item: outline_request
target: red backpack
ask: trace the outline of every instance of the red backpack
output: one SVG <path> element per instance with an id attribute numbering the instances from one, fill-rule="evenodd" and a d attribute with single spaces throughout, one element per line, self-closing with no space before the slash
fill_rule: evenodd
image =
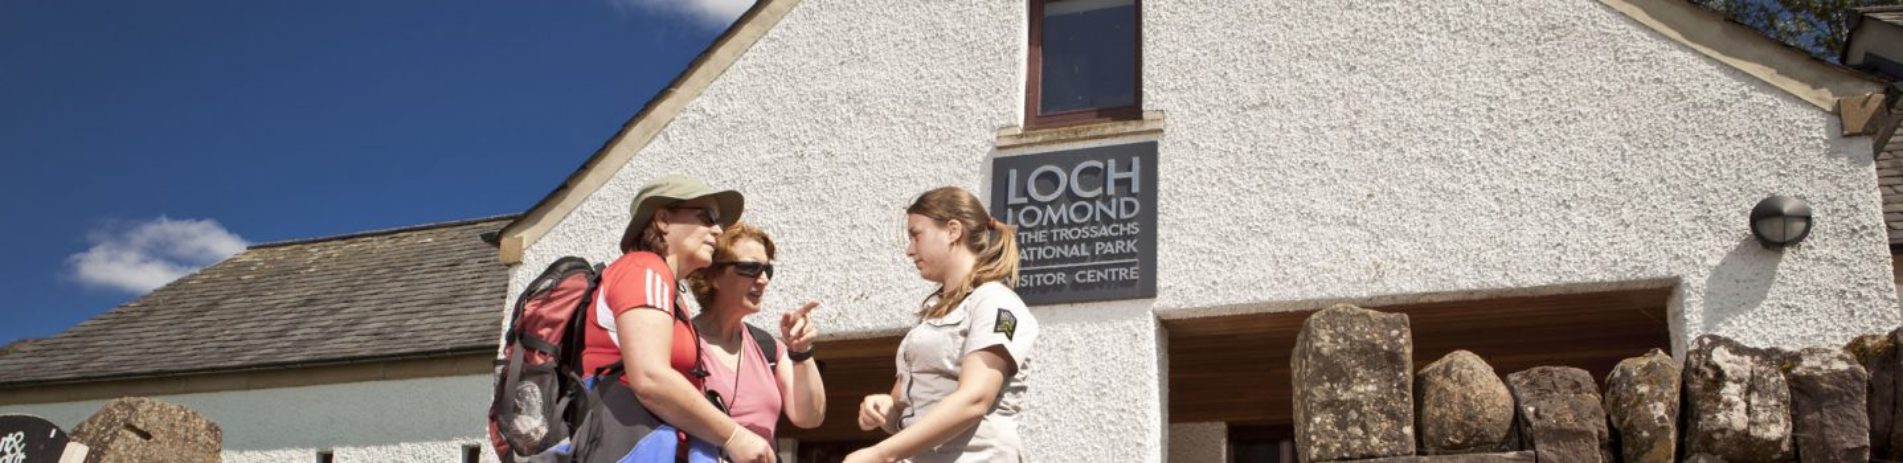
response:
<path id="1" fill-rule="evenodd" d="M 490 440 L 501 462 L 510 463 L 543 453 L 574 436 L 598 405 L 599 397 L 585 388 L 583 377 L 595 372 L 582 371 L 581 361 L 587 316 L 599 288 L 602 266 L 572 255 L 556 260 L 526 286 L 512 307 L 511 324 L 503 339 L 504 357 L 499 359 L 494 394 L 488 415 Z M 769 331 L 747 324 L 770 369 L 777 367 L 779 352 Z M 676 307 L 675 316 L 685 321 L 685 313 Z M 606 369 L 619 372 L 619 363 Z"/>
<path id="2" fill-rule="evenodd" d="M 499 359 L 493 400 L 488 413 L 490 438 L 499 458 L 506 463 L 543 452 L 570 437 L 592 405 L 583 385 L 580 357 L 583 346 L 585 315 L 599 286 L 601 267 L 581 258 L 572 256 L 559 258 L 528 284 L 513 305 L 511 324 L 503 339 L 503 358 Z"/>

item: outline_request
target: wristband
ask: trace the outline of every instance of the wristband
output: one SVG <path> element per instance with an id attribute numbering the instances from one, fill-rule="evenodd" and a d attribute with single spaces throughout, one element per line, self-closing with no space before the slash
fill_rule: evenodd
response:
<path id="1" fill-rule="evenodd" d="M 812 358 L 815 352 L 816 348 L 810 345 L 807 350 L 803 352 L 788 351 L 787 355 L 789 359 L 796 363 L 804 362 Z"/>
<path id="2" fill-rule="evenodd" d="M 744 429 L 742 427 L 737 421 L 733 429 L 730 433 L 728 438 L 721 444 L 721 448 L 726 448 L 730 446 L 733 439 L 737 437 L 739 433 Z"/>

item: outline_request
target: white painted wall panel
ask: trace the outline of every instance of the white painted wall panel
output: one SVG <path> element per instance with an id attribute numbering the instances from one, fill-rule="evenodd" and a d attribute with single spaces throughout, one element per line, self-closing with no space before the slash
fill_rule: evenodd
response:
<path id="1" fill-rule="evenodd" d="M 313 461 L 316 450 L 332 449 L 335 462 L 462 462 L 462 446 L 486 442 L 486 412 L 493 384 L 491 375 L 464 376 L 334 384 L 312 386 L 159 396 L 153 398 L 190 407 L 219 424 L 223 433 L 224 461 L 231 463 L 269 462 L 306 463 Z M 41 416 L 68 430 L 96 412 L 105 400 L 0 407 L 0 414 L 24 413 Z M 484 462 L 495 462 L 494 452 L 485 446 L 481 453 Z"/>

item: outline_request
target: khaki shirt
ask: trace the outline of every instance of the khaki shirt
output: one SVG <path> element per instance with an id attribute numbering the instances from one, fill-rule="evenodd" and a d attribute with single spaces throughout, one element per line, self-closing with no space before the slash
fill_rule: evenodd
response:
<path id="1" fill-rule="evenodd" d="M 958 387 L 960 363 L 966 354 L 994 346 L 1002 346 L 1016 366 L 1015 375 L 1004 379 L 999 397 L 978 425 L 941 445 L 912 458 L 915 463 L 956 462 L 1017 462 L 1026 460 L 1016 418 L 1024 409 L 1027 387 L 1033 367 L 1032 349 L 1039 332 L 1037 321 L 1014 291 L 1000 283 L 991 282 L 974 289 L 959 306 L 940 318 L 924 320 L 907 334 L 901 343 L 896 361 L 902 396 L 894 398 L 905 406 L 899 424 L 901 428 L 911 425 Z"/>

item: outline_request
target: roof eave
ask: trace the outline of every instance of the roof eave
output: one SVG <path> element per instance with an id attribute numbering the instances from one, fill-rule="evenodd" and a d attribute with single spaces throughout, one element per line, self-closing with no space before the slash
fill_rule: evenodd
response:
<path id="1" fill-rule="evenodd" d="M 1869 113 L 1866 108 L 1882 106 L 1885 82 L 1867 74 L 1813 57 L 1802 51 L 1771 39 L 1743 25 L 1726 20 L 1715 13 L 1686 0 L 1598 0 L 1604 4 L 1665 37 L 1753 77 L 1825 111 L 1845 117 L 1841 136 L 1876 135 L 1893 121 L 1879 114 Z"/>
<path id="2" fill-rule="evenodd" d="M 395 354 L 254 364 L 234 367 L 225 367 L 126 374 L 112 374 L 50 379 L 0 382 L 0 391 L 28 388 L 182 377 L 212 374 L 236 373 L 350 365 L 408 360 L 421 360 L 482 354 L 494 354 L 497 348 L 496 344 L 488 344 Z"/>
<path id="3" fill-rule="evenodd" d="M 758 0 L 661 91 L 653 98 L 610 139 L 556 188 L 519 217 L 503 227 L 498 240 L 499 258 L 505 265 L 521 263 L 526 248 L 574 210 L 583 200 L 603 186 L 612 175 L 680 113 L 687 103 L 695 99 L 790 11 L 799 0 Z"/>

